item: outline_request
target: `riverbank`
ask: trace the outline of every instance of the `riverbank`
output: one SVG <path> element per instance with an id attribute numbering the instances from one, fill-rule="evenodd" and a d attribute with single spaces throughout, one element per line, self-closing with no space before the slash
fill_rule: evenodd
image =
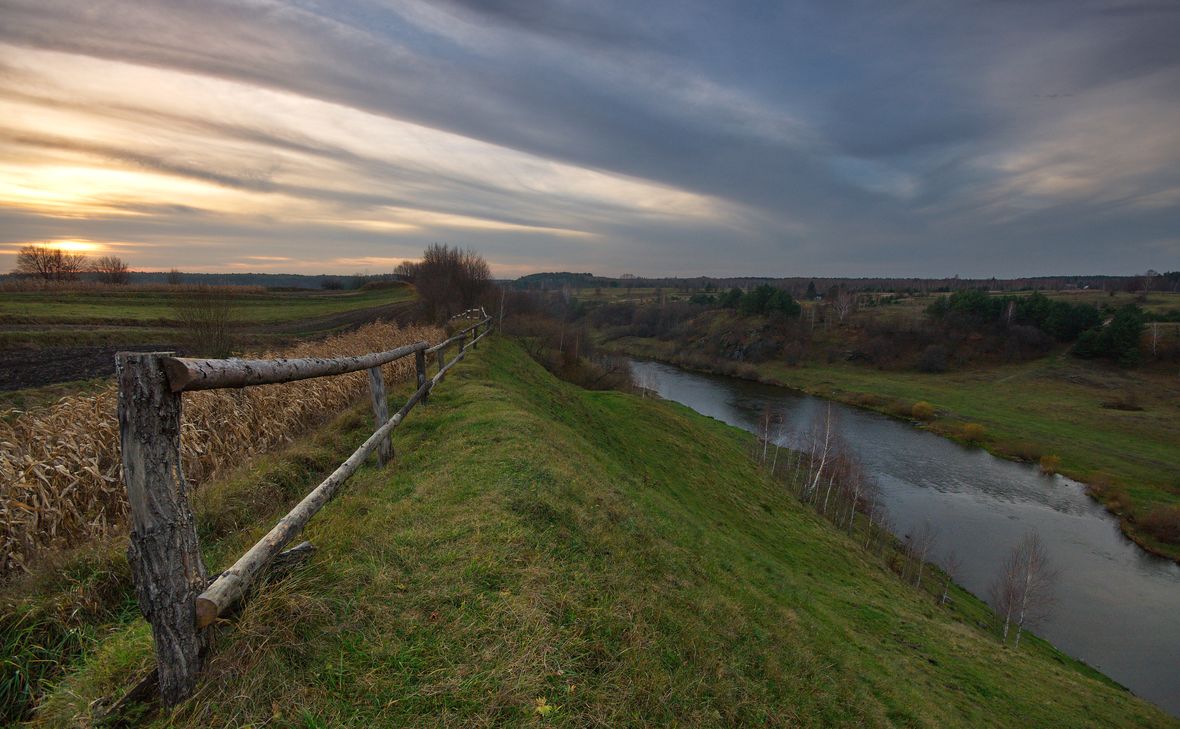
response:
<path id="1" fill-rule="evenodd" d="M 1060 355 L 1018 365 L 931 374 L 877 370 L 845 363 L 788 365 L 777 362 L 755 364 L 718 361 L 678 351 L 674 343 L 628 336 L 601 345 L 622 354 L 657 360 L 694 370 L 763 382 L 901 418 L 944 437 L 982 447 L 997 456 L 1017 461 L 1038 462 L 1045 456 L 1059 459 L 1054 470 L 1088 485 L 1089 493 L 1119 519 L 1121 531 L 1150 553 L 1180 561 L 1180 544 L 1166 542 L 1144 529 L 1144 521 L 1180 504 L 1180 383 L 1161 376 L 1104 368 Z M 936 412 L 930 419 L 915 420 L 913 407 L 916 402 L 929 402 Z"/>
<path id="2" fill-rule="evenodd" d="M 197 695 L 172 713 L 151 718 L 152 725 L 483 726 L 533 723 L 563 726 L 734 725 L 785 726 L 1177 726 L 1175 720 L 1039 638 L 1006 648 L 986 629 L 987 607 L 955 586 L 950 608 L 898 580 L 888 567 L 768 478 L 750 456 L 753 436 L 675 404 L 613 392 L 591 392 L 557 381 L 511 342 L 493 338 L 466 360 L 398 432 L 396 465 L 364 467 L 305 532 L 319 550 L 290 577 L 270 582 L 235 618 L 215 627 L 214 653 Z M 272 523 L 329 462 L 364 438 L 369 418 L 366 405 L 270 459 L 267 472 L 245 471 L 202 492 L 199 516 L 210 571 L 219 569 Z M 84 636 L 88 643 L 43 699 L 34 718 L 41 725 L 85 723 L 99 698 L 116 694 L 150 663 L 150 642 L 142 620 L 128 610 Z M 114 564 L 106 604 L 128 605 L 131 592 L 120 545 L 110 544 L 102 557 Z M 81 568 L 74 563 L 52 574 L 76 576 L 61 595 L 41 595 L 45 612 L 83 598 Z M 257 486 L 282 475 L 282 486 L 260 496 Z"/>

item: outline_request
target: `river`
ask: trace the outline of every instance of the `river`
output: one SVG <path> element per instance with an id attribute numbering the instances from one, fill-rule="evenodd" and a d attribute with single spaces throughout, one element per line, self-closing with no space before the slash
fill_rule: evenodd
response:
<path id="1" fill-rule="evenodd" d="M 894 419 L 776 387 L 731 378 L 693 373 L 655 362 L 632 361 L 633 376 L 665 399 L 681 403 L 700 413 L 752 432 L 765 405 L 783 414 L 788 426 L 781 445 L 792 445 L 791 431 L 804 433 L 816 414 L 830 406 L 842 435 L 879 486 L 898 534 L 906 534 L 927 520 L 939 533 L 932 561 L 942 563 L 953 549 L 961 563 L 955 581 L 983 598 L 1000 563 L 1025 532 L 1037 530 L 1060 574 L 1056 587 L 1057 602 L 1051 617 L 1034 629 L 1036 633 L 1174 715 L 1180 716 L 1180 565 L 1146 553 L 1122 535 L 1114 518 L 1085 494 L 1082 484 L 1059 475 L 1045 477 L 1036 467 L 996 458 L 982 449 L 966 447 Z"/>

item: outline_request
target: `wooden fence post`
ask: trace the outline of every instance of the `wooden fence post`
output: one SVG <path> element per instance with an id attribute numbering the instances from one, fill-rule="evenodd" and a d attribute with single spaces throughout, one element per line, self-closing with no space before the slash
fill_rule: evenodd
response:
<path id="1" fill-rule="evenodd" d="M 472 343 L 472 349 L 478 349 L 479 323 L 477 322 L 474 326 L 472 333 L 473 340 Z"/>
<path id="2" fill-rule="evenodd" d="M 443 371 L 445 363 L 445 353 L 446 347 L 444 346 L 439 348 L 436 352 L 436 361 L 438 366 L 439 374 Z"/>
<path id="3" fill-rule="evenodd" d="M 423 350 L 418 350 L 415 354 L 415 363 L 418 389 L 425 384 L 427 377 L 425 354 Z M 422 398 L 423 403 L 427 402 L 429 395 L 429 391 Z"/>
<path id="4" fill-rule="evenodd" d="M 172 353 L 141 353 L 123 352 L 116 355 L 118 406 L 123 472 L 131 515 L 131 533 L 128 554 L 140 609 L 151 626 L 155 647 L 159 687 L 163 700 L 172 706 L 191 694 L 202 664 L 205 641 L 196 624 L 195 600 L 207 581 L 181 463 L 181 395 L 171 391 L 161 360 Z"/>
<path id="5" fill-rule="evenodd" d="M 389 420 L 388 407 L 381 369 L 379 366 L 368 369 L 372 404 L 377 429 L 381 428 Z M 377 449 L 378 462 L 383 468 L 394 456 L 391 435 L 382 439 Z"/>

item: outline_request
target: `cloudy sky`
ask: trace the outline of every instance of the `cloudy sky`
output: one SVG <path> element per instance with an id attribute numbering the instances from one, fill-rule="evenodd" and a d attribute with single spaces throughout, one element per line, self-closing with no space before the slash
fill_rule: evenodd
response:
<path id="1" fill-rule="evenodd" d="M 137 269 L 382 273 L 435 241 L 475 247 L 505 276 L 541 270 L 581 270 L 605 274 L 918 275 L 1003 276 L 1060 273 L 1124 273 L 1180 267 L 1180 8 L 1178 0 L 819 0 L 810 3 L 469 0 L 322 2 L 213 2 L 0 0 L 0 268 L 9 269 L 18 245 L 35 241 L 124 256 Z"/>

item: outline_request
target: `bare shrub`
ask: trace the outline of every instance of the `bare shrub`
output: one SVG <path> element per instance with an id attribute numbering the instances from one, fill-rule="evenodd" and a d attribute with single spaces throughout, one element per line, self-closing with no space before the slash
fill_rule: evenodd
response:
<path id="1" fill-rule="evenodd" d="M 1161 541 L 1174 544 L 1180 543 L 1180 505 L 1175 505 L 1154 510 L 1138 520 L 1140 527 L 1151 536 Z"/>
<path id="2" fill-rule="evenodd" d="M 962 439 L 969 443 L 977 444 L 982 442 L 986 432 L 983 425 L 976 423 L 967 423 L 962 427 L 961 434 Z"/>
<path id="3" fill-rule="evenodd" d="M 97 280 L 102 283 L 116 285 L 128 284 L 130 277 L 129 267 L 125 261 L 119 257 L 112 255 L 96 258 L 89 266 L 89 270 L 96 275 Z"/>
<path id="4" fill-rule="evenodd" d="M 1043 454 L 1043 450 L 1040 445 L 1027 441 L 1005 441 L 997 450 L 1019 460 L 1030 462 L 1038 462 Z"/>
<path id="5" fill-rule="evenodd" d="M 1057 455 L 1046 454 L 1041 456 L 1039 463 L 1039 467 L 1042 474 L 1051 475 L 1056 473 L 1060 464 L 1060 459 Z"/>
<path id="6" fill-rule="evenodd" d="M 186 344 L 193 354 L 210 357 L 226 357 L 231 354 L 233 347 L 234 306 L 232 297 L 225 290 L 208 287 L 200 287 L 189 295 L 178 301 L 174 309 Z"/>
<path id="7" fill-rule="evenodd" d="M 934 407 L 929 403 L 924 401 L 920 401 L 913 404 L 910 410 L 910 414 L 915 420 L 927 421 L 933 419 L 935 412 Z"/>

